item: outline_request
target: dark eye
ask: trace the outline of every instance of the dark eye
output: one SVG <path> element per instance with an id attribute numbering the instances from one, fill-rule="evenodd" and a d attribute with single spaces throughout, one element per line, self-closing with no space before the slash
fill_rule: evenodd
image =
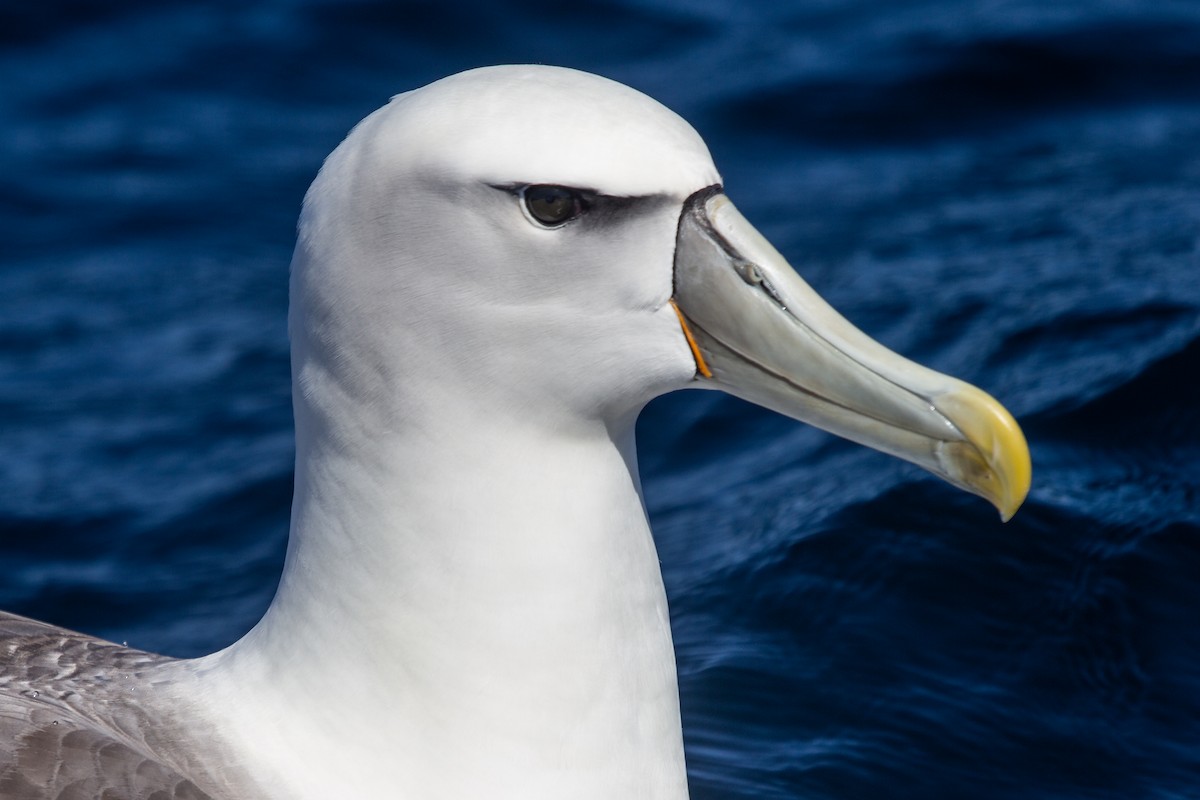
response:
<path id="1" fill-rule="evenodd" d="M 523 201 L 530 215 L 538 222 L 547 226 L 555 226 L 560 225 L 580 215 L 585 209 L 580 193 L 565 187 L 553 185 L 532 185 L 524 188 L 522 192 Z"/>

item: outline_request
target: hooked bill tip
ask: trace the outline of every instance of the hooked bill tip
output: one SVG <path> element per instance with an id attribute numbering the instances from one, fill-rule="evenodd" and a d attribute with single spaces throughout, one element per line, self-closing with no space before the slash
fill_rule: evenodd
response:
<path id="1" fill-rule="evenodd" d="M 1002 521 L 1008 522 L 1024 502 L 1030 489 L 1032 473 L 1031 460 L 1025 436 L 1011 414 L 997 401 L 985 392 L 967 384 L 961 384 L 953 390 L 938 397 L 935 402 L 936 406 L 965 436 L 967 441 L 947 448 L 955 467 L 954 478 L 968 489 L 989 500 L 999 510 Z"/>

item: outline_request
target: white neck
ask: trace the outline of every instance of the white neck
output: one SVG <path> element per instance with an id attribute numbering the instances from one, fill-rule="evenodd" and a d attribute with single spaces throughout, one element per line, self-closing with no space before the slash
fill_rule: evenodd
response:
<path id="1" fill-rule="evenodd" d="M 686 798 L 674 655 L 661 573 L 642 504 L 630 418 L 613 432 L 601 423 L 576 425 L 568 432 L 490 418 L 480 408 L 448 408 L 413 419 L 361 410 L 349 425 L 334 429 L 301 404 L 297 407 L 299 448 L 290 545 L 280 589 L 267 615 L 245 639 L 205 661 L 200 673 L 231 737 L 244 740 L 262 762 L 247 765 L 257 774 L 269 774 L 279 797 L 548 798 Z"/>

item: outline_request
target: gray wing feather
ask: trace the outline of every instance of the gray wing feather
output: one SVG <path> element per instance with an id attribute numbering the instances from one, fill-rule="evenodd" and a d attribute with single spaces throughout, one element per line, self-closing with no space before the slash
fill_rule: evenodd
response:
<path id="1" fill-rule="evenodd" d="M 174 660 L 138 651 L 0 611 L 0 797 L 4 800 L 214 800 L 162 756 L 162 739 L 140 695 L 148 688 L 153 695 L 155 669 Z"/>

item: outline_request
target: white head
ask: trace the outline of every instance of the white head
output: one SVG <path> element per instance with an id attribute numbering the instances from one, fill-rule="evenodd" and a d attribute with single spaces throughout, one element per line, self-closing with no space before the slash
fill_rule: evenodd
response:
<path id="1" fill-rule="evenodd" d="M 631 417 L 648 399 L 692 381 L 695 365 L 672 308 L 674 248 L 681 207 L 689 195 L 720 180 L 703 141 L 687 123 L 660 104 L 621 84 L 574 70 L 534 65 L 475 69 L 401 95 L 362 121 L 330 157 L 306 197 L 293 267 L 292 330 L 297 387 L 321 417 L 347 393 L 379 408 L 443 407 L 467 395 L 500 419 L 533 415 L 540 421 Z M 527 186 L 563 186 L 586 190 L 587 213 L 555 227 L 532 218 L 520 193 Z"/>
<path id="2" fill-rule="evenodd" d="M 340 425 L 374 436 L 406 420 L 484 413 L 504 424 L 560 430 L 581 424 L 630 427 L 637 412 L 651 397 L 688 384 L 720 388 L 919 464 L 963 488 L 984 495 L 1008 515 L 1022 502 L 1029 483 L 1028 452 L 1021 432 L 1005 409 L 979 390 L 914 364 L 877 345 L 827 306 L 729 203 L 703 141 L 685 121 L 653 100 L 616 82 L 572 70 L 538 65 L 470 70 L 397 97 L 362 122 L 329 158 L 306 198 L 293 267 L 293 336 L 298 425 L 302 440 L 313 423 L 335 433 Z"/>

